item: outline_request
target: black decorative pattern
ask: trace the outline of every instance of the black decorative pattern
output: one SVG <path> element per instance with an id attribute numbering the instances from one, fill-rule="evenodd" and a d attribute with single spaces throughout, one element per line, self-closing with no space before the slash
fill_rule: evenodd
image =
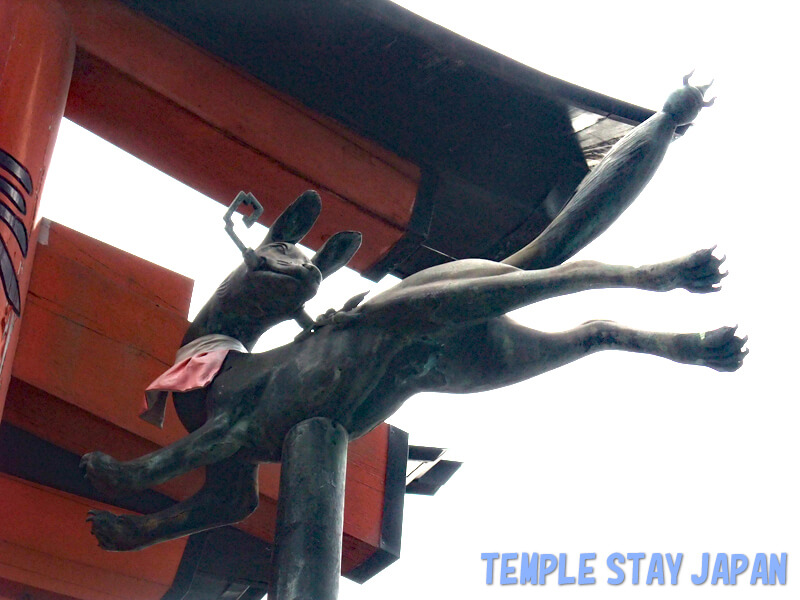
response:
<path id="1" fill-rule="evenodd" d="M 20 298 L 19 283 L 7 247 L 1 237 L 0 239 L 0 276 L 6 297 L 9 303 L 17 314 L 20 315 L 20 307 L 21 303 Z"/>
<path id="2" fill-rule="evenodd" d="M 33 186 L 31 177 L 27 169 L 22 165 L 12 156 L 1 149 L 0 150 L 0 167 L 1 167 L 12 175 L 23 187 L 28 194 L 31 194 L 33 190 Z"/>
<path id="3" fill-rule="evenodd" d="M 0 219 L 12 232 L 21 250 L 23 256 L 27 256 L 28 248 L 28 233 L 24 224 L 2 198 L 6 197 L 23 216 L 27 213 L 27 207 L 24 195 L 19 186 L 30 195 L 33 191 L 33 184 L 29 171 L 9 153 L 0 148 L 0 171 L 9 174 L 10 179 L 0 174 Z M 16 313 L 20 315 L 21 305 L 20 290 L 15 268 L 8 249 L 4 241 L 0 238 L 0 277 L 7 301 Z"/>
<path id="4" fill-rule="evenodd" d="M 24 197 L 14 184 L 9 181 L 4 177 L 0 175 L 0 193 L 7 197 L 22 214 L 26 214 L 27 209 Z"/>
<path id="5" fill-rule="evenodd" d="M 0 202 L 0 219 L 8 225 L 15 237 L 21 249 L 23 256 L 27 256 L 28 248 L 28 239 L 27 232 L 24 225 L 20 219 L 10 210 L 7 207 L 4 203 Z"/>

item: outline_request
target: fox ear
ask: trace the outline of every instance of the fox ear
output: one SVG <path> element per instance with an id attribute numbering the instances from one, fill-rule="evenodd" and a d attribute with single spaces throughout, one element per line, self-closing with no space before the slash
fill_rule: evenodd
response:
<path id="1" fill-rule="evenodd" d="M 331 274 L 343 266 L 346 265 L 359 248 L 361 244 L 362 238 L 361 233 L 353 231 L 344 231 L 335 234 L 329 238 L 312 258 L 311 261 L 321 272 L 323 278 Z"/>
<path id="2" fill-rule="evenodd" d="M 311 189 L 302 194 L 288 207 L 284 210 L 269 229 L 268 234 L 262 242 L 261 246 L 277 241 L 288 242 L 294 244 L 300 241 L 310 230 L 319 216 L 321 209 L 321 200 L 319 194 Z"/>

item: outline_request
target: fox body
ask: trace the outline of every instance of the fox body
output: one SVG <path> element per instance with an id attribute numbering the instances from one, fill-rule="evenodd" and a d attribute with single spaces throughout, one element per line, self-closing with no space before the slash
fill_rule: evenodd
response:
<path id="1" fill-rule="evenodd" d="M 144 489 L 201 466 L 206 466 L 206 485 L 195 496 L 155 515 L 131 516 L 99 511 L 91 513 L 92 530 L 103 548 L 129 550 L 245 518 L 257 506 L 257 463 L 280 460 L 283 440 L 295 425 L 313 417 L 325 417 L 343 426 L 352 440 L 366 433 L 393 413 L 409 397 L 421 391 L 465 393 L 496 388 L 533 377 L 599 350 L 614 349 L 653 354 L 679 362 L 732 372 L 743 363 L 745 341 L 730 326 L 703 333 L 674 334 L 640 331 L 605 321 L 594 321 L 561 333 L 545 333 L 522 327 L 504 315 L 509 311 L 548 298 L 601 287 L 628 287 L 656 291 L 683 289 L 700 294 L 719 290 L 722 260 L 709 248 L 672 261 L 639 267 L 615 266 L 588 261 L 561 263 L 604 229 L 635 197 L 656 169 L 676 128 L 689 122 L 704 105 L 703 89 L 690 86 L 686 77 L 683 88 L 671 95 L 662 111 L 622 140 L 584 181 L 562 212 L 538 238 L 503 262 L 472 259 L 451 262 L 416 273 L 389 290 L 359 304 L 356 300 L 314 322 L 304 314 L 303 304 L 316 293 L 322 279 L 346 263 L 361 243 L 359 234 L 346 231 L 331 237 L 315 256 L 309 259 L 294 246 L 311 228 L 321 208 L 318 194 L 305 192 L 280 216 L 259 248 L 245 251 L 244 262 L 226 279 L 189 328 L 184 345 L 213 334 L 235 338 L 249 351 L 266 328 L 293 317 L 305 325 L 305 332 L 290 344 L 259 354 L 231 351 L 209 387 L 175 395 L 177 412 L 191 434 L 171 445 L 134 461 L 120 462 L 100 452 L 88 453 L 81 463 L 86 475 L 97 488 L 115 493 Z"/>

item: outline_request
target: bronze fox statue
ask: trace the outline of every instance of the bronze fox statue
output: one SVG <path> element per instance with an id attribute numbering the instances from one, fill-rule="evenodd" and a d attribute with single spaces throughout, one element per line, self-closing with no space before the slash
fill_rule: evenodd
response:
<path id="1" fill-rule="evenodd" d="M 117 515 L 104 511 L 91 512 L 92 531 L 103 548 L 127 551 L 246 518 L 258 505 L 257 472 L 259 462 L 280 461 L 283 438 L 295 424 L 319 415 L 343 425 L 352 440 L 367 433 L 413 395 L 423 391 L 463 393 L 492 389 L 522 381 L 601 350 L 616 349 L 649 354 L 727 372 L 741 367 L 746 338 L 739 338 L 730 326 L 703 333 L 676 334 L 639 331 L 606 321 L 592 321 L 565 332 L 545 333 L 519 325 L 505 315 L 508 311 L 549 298 L 595 288 L 627 287 L 656 291 L 683 289 L 699 294 L 719 290 L 721 260 L 709 248 L 672 261 L 640 267 L 614 266 L 588 261 L 562 263 L 605 229 L 628 206 L 654 173 L 677 129 L 691 122 L 701 109 L 706 86 L 692 87 L 685 77 L 684 86 L 670 96 L 663 110 L 632 131 L 584 180 L 559 216 L 534 242 L 502 262 L 474 259 L 459 260 L 421 271 L 362 304 L 358 299 L 314 322 L 306 319 L 306 331 L 291 343 L 260 354 L 249 353 L 259 336 L 273 324 L 302 314 L 303 304 L 315 294 L 322 278 L 347 262 L 359 245 L 359 235 L 349 231 L 336 235 L 310 260 L 295 245 L 312 226 L 321 206 L 314 192 L 303 193 L 279 218 L 260 247 L 245 254 L 245 262 L 223 283 L 192 324 L 183 341 L 185 347 L 209 335 L 238 340 L 242 348 L 229 350 L 208 387 L 173 394 L 178 413 L 190 434 L 171 445 L 138 459 L 122 463 L 98 451 L 86 455 L 81 462 L 86 476 L 99 489 L 116 493 L 146 489 L 201 466 L 206 467 L 206 485 L 194 496 L 158 513 L 140 516 Z"/>

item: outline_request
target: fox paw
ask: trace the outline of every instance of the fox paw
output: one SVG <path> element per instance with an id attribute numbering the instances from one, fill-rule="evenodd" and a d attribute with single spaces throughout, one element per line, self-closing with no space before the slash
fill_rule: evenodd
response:
<path id="1" fill-rule="evenodd" d="M 128 477 L 124 477 L 124 468 L 122 464 L 111 456 L 101 452 L 92 452 L 83 456 L 79 466 L 84 476 L 97 490 L 109 495 L 115 496 L 135 489 Z"/>
<path id="2" fill-rule="evenodd" d="M 655 291 L 665 291 L 682 288 L 694 293 L 703 293 L 716 292 L 720 290 L 720 281 L 729 273 L 719 270 L 726 257 L 718 258 L 713 255 L 716 246 L 708 249 L 700 250 L 679 259 L 646 267 L 648 278 Z"/>
<path id="3" fill-rule="evenodd" d="M 678 345 L 688 362 L 709 367 L 718 371 L 735 371 L 741 367 L 744 359 L 749 351 L 743 348 L 749 338 L 736 336 L 736 327 L 722 327 L 715 330 L 698 334 L 685 334 Z"/>
<path id="4" fill-rule="evenodd" d="M 87 517 L 86 521 L 91 523 L 91 533 L 95 536 L 101 548 L 111 551 L 124 551 L 137 549 L 143 545 L 140 538 L 139 529 L 134 521 L 135 517 L 127 515 L 116 515 L 107 511 L 90 510 Z"/>

